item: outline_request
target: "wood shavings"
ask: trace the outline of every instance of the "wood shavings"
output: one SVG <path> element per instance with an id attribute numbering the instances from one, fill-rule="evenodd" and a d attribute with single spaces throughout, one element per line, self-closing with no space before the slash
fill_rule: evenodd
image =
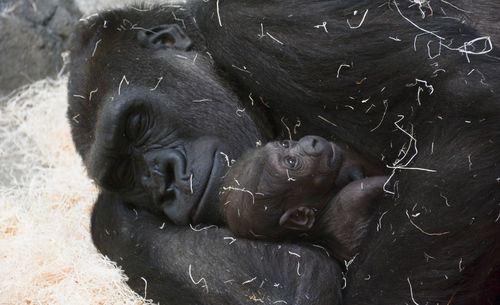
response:
<path id="1" fill-rule="evenodd" d="M 259 99 L 264 106 L 268 108 L 272 108 L 266 103 L 265 104 L 263 97 L 259 96 Z"/>
<path id="2" fill-rule="evenodd" d="M 226 240 L 230 240 L 229 245 L 233 244 L 237 239 L 233 237 L 225 237 L 222 239 Z"/>
<path id="3" fill-rule="evenodd" d="M 245 112 L 245 108 L 241 109 L 237 109 L 236 111 L 236 115 L 239 117 L 242 117 L 242 113 Z"/>
<path id="4" fill-rule="evenodd" d="M 355 82 L 357 86 L 358 85 L 360 85 L 368 78 L 364 77 L 360 80 Z"/>
<path id="5" fill-rule="evenodd" d="M 242 285 L 245 285 L 250 283 L 256 280 L 258 278 L 256 277 L 253 278 L 246 281 L 242 282 Z"/>
<path id="6" fill-rule="evenodd" d="M 419 305 L 415 300 L 414 298 L 412 286 L 410 280 L 408 276 L 407 279 L 407 283 L 408 281 L 410 291 L 410 295 L 412 300 L 415 305 Z"/>
<path id="7" fill-rule="evenodd" d="M 325 31 L 327 33 L 328 33 L 327 26 L 326 28 L 327 22 L 325 21 L 323 21 L 321 25 L 315 25 L 314 28 L 319 29 L 321 26 Z"/>
<path id="8" fill-rule="evenodd" d="M 99 39 L 96 43 L 93 51 L 91 57 L 94 57 L 95 54 L 99 43 L 103 40 L 101 39 Z"/>
<path id="9" fill-rule="evenodd" d="M 241 68 L 233 64 L 232 63 L 232 67 L 240 71 L 251 74 L 251 72 L 247 70 L 245 66 L 242 67 L 244 68 Z"/>
<path id="10" fill-rule="evenodd" d="M 468 11 L 460 8 L 447 1 L 443 0 L 439 0 L 442 2 L 450 6 L 455 9 L 465 13 L 473 13 L 470 11 Z"/>
<path id="11" fill-rule="evenodd" d="M 339 78 L 341 68 L 344 67 L 351 68 L 351 66 L 347 64 L 341 64 L 338 68 L 336 77 Z"/>
<path id="12" fill-rule="evenodd" d="M 201 98 L 203 99 L 192 100 L 193 103 L 198 103 L 207 102 L 211 102 L 214 100 L 207 98 Z"/>
<path id="13" fill-rule="evenodd" d="M 0 264 L 5 275 L 0 281 L 1 303 L 10 304 L 24 304 L 29 300 L 41 304 L 67 303 L 71 299 L 83 304 L 153 304 L 130 289 L 126 283 L 126 277 L 116 264 L 98 252 L 92 242 L 89 230 L 91 211 L 99 191 L 86 174 L 81 158 L 75 150 L 67 117 L 67 75 L 61 78 L 40 80 L 25 87 L 0 107 L 0 150 L 4 156 L 20 156 L 24 162 L 2 162 L 2 178 L 15 175 L 4 184 L 0 183 L 0 199 L 3 209 L 0 225 Z M 82 121 L 80 114 L 74 112 L 69 122 Z M 22 175 L 17 176 L 17 170 L 21 171 Z M 116 233 L 111 230 L 107 230 L 112 235 Z M 144 285 L 138 289 L 143 292 Z M 107 236 L 103 227 L 103 235 Z"/>
<path id="14" fill-rule="evenodd" d="M 294 134 L 297 134 L 297 127 L 298 129 L 301 125 L 301 122 L 299 118 L 297 118 L 297 122 L 294 126 L 293 130 Z"/>
<path id="15" fill-rule="evenodd" d="M 413 170 L 429 172 L 433 172 L 434 174 L 438 170 L 430 169 L 415 167 L 397 166 L 394 166 L 386 165 L 387 168 L 391 169 L 408 170 Z"/>
<path id="16" fill-rule="evenodd" d="M 75 123 L 79 124 L 78 118 L 80 117 L 80 114 L 78 114 L 74 116 L 73 115 L 72 119 Z"/>
<path id="17" fill-rule="evenodd" d="M 96 88 L 96 89 L 90 92 L 89 95 L 89 99 L 87 100 L 91 101 L 92 99 L 93 94 L 97 93 L 98 92 L 98 88 Z"/>
<path id="18" fill-rule="evenodd" d="M 144 298 L 147 299 L 147 284 L 148 284 L 146 279 L 144 277 L 140 277 L 144 282 L 145 283 L 144 292 Z"/>
<path id="19" fill-rule="evenodd" d="M 186 29 L 186 27 L 184 19 L 178 18 L 176 16 L 174 12 L 173 11 L 171 12 L 175 21 L 179 21 L 181 22 L 184 29 Z"/>
<path id="20" fill-rule="evenodd" d="M 445 200 L 445 204 L 447 207 L 451 207 L 448 202 L 448 198 L 443 195 L 443 193 L 440 193 L 440 197 L 444 199 Z"/>
<path id="21" fill-rule="evenodd" d="M 121 93 L 121 87 L 124 81 L 125 81 L 127 85 L 129 85 L 129 81 L 127 79 L 125 75 L 124 74 L 120 82 L 118 90 L 118 95 L 122 94 Z"/>
<path id="22" fill-rule="evenodd" d="M 300 261 L 297 262 L 297 267 L 296 272 L 298 276 L 299 276 L 303 275 L 300 273 Z"/>
<path id="23" fill-rule="evenodd" d="M 268 32 L 266 32 L 267 37 L 268 36 L 273 40 L 278 43 L 282 45 L 284 45 L 283 42 L 282 42 L 273 36 Z"/>
<path id="24" fill-rule="evenodd" d="M 250 92 L 248 96 L 249 100 L 250 98 L 251 104 L 253 107 L 254 105 L 254 101 L 252 97 L 252 93 Z"/>
<path id="25" fill-rule="evenodd" d="M 425 231 L 413 222 L 408 212 L 408 210 L 406 210 L 406 214 L 411 224 L 421 232 L 426 235 L 431 236 L 439 236 L 449 234 L 450 232 L 433 233 L 429 233 Z"/>
<path id="26" fill-rule="evenodd" d="M 234 191 L 238 191 L 242 192 L 247 193 L 252 197 L 252 201 L 253 205 L 255 203 L 255 199 L 254 194 L 250 191 L 244 188 L 239 188 L 230 186 L 228 187 L 224 187 L 223 185 L 223 189 L 224 191 L 229 190 Z"/>
<path id="27" fill-rule="evenodd" d="M 163 79 L 163 76 L 159 77 L 157 82 L 155 86 L 154 87 L 149 90 L 151 91 L 155 91 L 158 87 L 160 83 Z"/>
<path id="28" fill-rule="evenodd" d="M 367 8 L 363 15 L 362 19 L 358 25 L 356 26 L 352 26 L 349 21 L 349 19 L 347 19 L 347 23 L 350 29 L 356 29 L 361 27 L 365 20 L 365 18 L 368 12 L 368 10 Z M 356 10 L 354 14 L 355 16 L 356 14 Z"/>
<path id="29" fill-rule="evenodd" d="M 393 0 L 393 4 L 394 4 L 398 12 L 405 20 L 418 29 L 424 33 L 416 35 L 414 43 L 414 48 L 416 51 L 416 38 L 422 35 L 429 34 L 439 39 L 440 48 L 443 47 L 449 50 L 456 51 L 465 54 L 468 63 L 470 63 L 469 55 L 482 55 L 487 54 L 493 50 L 493 45 L 491 41 L 491 36 L 486 36 L 478 37 L 469 41 L 463 43 L 463 45 L 459 47 L 452 47 L 448 44 L 442 43 L 447 40 L 433 32 L 425 29 L 419 26 L 402 14 L 396 1 Z M 475 49 L 480 49 L 473 46 L 478 42 L 484 42 L 483 49 L 479 51 L 475 51 Z"/>
<path id="30" fill-rule="evenodd" d="M 389 210 L 387 210 L 383 212 L 379 218 L 378 221 L 376 228 L 377 232 L 382 228 L 382 219 L 384 216 Z"/>
<path id="31" fill-rule="evenodd" d="M 193 231 L 198 232 L 206 230 L 213 228 L 217 229 L 219 228 L 215 225 L 209 225 L 198 229 L 198 225 L 197 224 L 194 228 L 192 225 L 193 224 L 189 224 L 190 227 Z"/>
<path id="32" fill-rule="evenodd" d="M 332 122 L 320 115 L 318 115 L 318 119 L 319 118 L 329 124 L 335 127 L 339 127 L 334 123 Z"/>
<path id="33" fill-rule="evenodd" d="M 436 260 L 436 258 L 430 255 L 425 252 L 422 253 L 424 253 L 424 257 L 426 260 L 427 263 L 429 260 L 430 259 Z"/>
<path id="34" fill-rule="evenodd" d="M 193 265 L 189 264 L 188 271 L 189 276 L 193 284 L 197 285 L 201 283 L 202 281 L 204 284 L 204 285 L 200 287 L 204 288 L 206 293 L 210 292 L 209 291 L 209 290 L 206 279 L 203 277 L 201 278 L 197 281 L 194 280 L 192 273 L 192 266 Z"/>
<path id="35" fill-rule="evenodd" d="M 219 0 L 217 0 L 216 3 L 216 9 L 218 20 L 219 26 L 222 27 L 222 25 L 220 13 L 219 4 Z"/>
<path id="36" fill-rule="evenodd" d="M 442 45 L 443 44 L 439 43 L 438 51 L 436 55 L 432 56 L 431 54 L 430 45 L 432 42 L 432 40 L 429 40 L 427 44 L 428 58 L 430 59 L 434 59 L 439 56 L 441 55 L 441 49 Z"/>
<path id="37" fill-rule="evenodd" d="M 441 40 L 444 40 L 444 38 L 436 34 L 435 33 L 424 29 L 419 26 L 412 21 L 410 19 L 403 15 L 396 1 L 394 0 L 393 0 L 393 4 L 394 4 L 399 14 L 407 21 L 412 25 L 421 31 L 425 33 L 430 34 Z"/>
<path id="38" fill-rule="evenodd" d="M 388 102 L 387 100 L 383 100 L 384 110 L 382 117 L 378 124 L 372 129 L 371 128 L 370 132 L 376 131 L 375 130 L 380 127 L 384 119 L 387 112 L 388 106 Z M 368 112 L 369 108 L 367 111 Z"/>
<path id="39" fill-rule="evenodd" d="M 290 129 L 284 121 L 284 118 L 286 117 L 281 117 L 281 121 L 283 125 L 284 125 L 288 132 L 289 139 L 291 142 L 292 138 Z"/>
<path id="40" fill-rule="evenodd" d="M 228 167 L 231 167 L 231 162 L 230 164 L 229 156 L 227 154 L 223 152 L 219 152 L 225 159 Z"/>
<path id="41" fill-rule="evenodd" d="M 328 257 L 330 257 L 330 255 L 328 251 L 329 250 L 325 250 L 327 249 L 321 246 L 316 244 L 312 244 L 312 246 L 323 250 Z"/>
<path id="42" fill-rule="evenodd" d="M 434 91 L 434 87 L 433 86 L 428 84 L 427 81 L 419 79 L 415 79 L 415 83 L 412 83 L 406 84 L 406 87 L 411 87 L 416 86 L 420 83 L 424 85 L 428 90 L 429 88 L 429 95 L 432 95 Z"/>

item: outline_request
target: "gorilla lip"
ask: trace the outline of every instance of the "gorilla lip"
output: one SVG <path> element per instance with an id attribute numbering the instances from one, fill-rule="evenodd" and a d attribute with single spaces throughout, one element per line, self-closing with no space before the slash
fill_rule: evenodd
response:
<path id="1" fill-rule="evenodd" d="M 210 166 L 210 171 L 205 180 L 205 184 L 204 184 L 202 193 L 197 202 L 192 208 L 190 213 L 191 217 L 191 222 L 196 224 L 201 222 L 206 219 L 200 219 L 202 216 L 211 215 L 210 209 L 208 209 L 209 203 L 209 195 L 214 187 L 214 182 L 217 169 L 216 161 L 216 157 L 219 150 L 215 150 L 213 154 L 212 162 Z"/>

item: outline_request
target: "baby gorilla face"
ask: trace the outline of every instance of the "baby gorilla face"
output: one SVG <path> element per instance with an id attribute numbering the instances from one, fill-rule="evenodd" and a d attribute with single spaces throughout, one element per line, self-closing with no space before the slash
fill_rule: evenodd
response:
<path id="1" fill-rule="evenodd" d="M 287 140 L 276 142 L 270 142 L 263 148 L 266 152 L 268 161 L 269 171 L 279 185 L 286 185 L 295 198 L 300 197 L 300 198 L 323 194 L 332 189 L 339 172 L 343 159 L 342 150 L 335 144 L 317 136 L 306 136 L 297 141 Z"/>
<path id="2" fill-rule="evenodd" d="M 323 209 L 330 199 L 340 190 L 341 186 L 337 186 L 337 180 L 349 156 L 337 145 L 317 136 L 306 136 L 297 141 L 288 140 L 271 142 L 263 147 L 251 150 L 244 154 L 229 171 L 224 180 L 224 186 L 220 194 L 221 204 L 221 211 L 232 231 L 241 236 L 252 238 L 289 238 L 308 230 L 313 226 L 316 212 Z"/>

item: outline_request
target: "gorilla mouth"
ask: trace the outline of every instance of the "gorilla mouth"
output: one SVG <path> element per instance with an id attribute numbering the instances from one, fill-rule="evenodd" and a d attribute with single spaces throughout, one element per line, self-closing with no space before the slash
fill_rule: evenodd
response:
<path id="1" fill-rule="evenodd" d="M 201 195 L 197 203 L 192 208 L 190 215 L 191 221 L 193 224 L 204 223 L 213 223 L 218 222 L 218 210 L 216 205 L 217 203 L 217 191 L 219 186 L 217 182 L 219 175 L 218 175 L 220 166 L 218 166 L 217 161 L 218 150 L 215 150 L 212 158 L 212 162 L 210 166 L 209 165 L 210 170 L 206 178 Z"/>

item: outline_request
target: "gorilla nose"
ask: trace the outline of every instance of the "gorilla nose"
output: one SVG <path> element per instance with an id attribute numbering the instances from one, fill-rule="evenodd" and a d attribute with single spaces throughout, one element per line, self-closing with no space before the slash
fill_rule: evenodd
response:
<path id="1" fill-rule="evenodd" d="M 325 149 L 330 147 L 330 145 L 328 145 L 328 140 L 327 142 L 324 138 L 317 136 L 306 136 L 302 138 L 298 142 L 306 154 L 313 156 L 317 156 L 322 154 L 325 150 Z"/>
<path id="2" fill-rule="evenodd" d="M 163 151 L 153 152 L 146 154 L 145 158 L 147 168 L 146 171 L 147 173 L 144 178 L 143 181 L 145 185 L 150 191 L 153 197 L 154 201 L 158 203 L 175 200 L 179 195 L 179 191 L 189 189 L 189 177 L 186 177 L 186 160 L 182 153 L 175 150 L 161 150 Z"/>

